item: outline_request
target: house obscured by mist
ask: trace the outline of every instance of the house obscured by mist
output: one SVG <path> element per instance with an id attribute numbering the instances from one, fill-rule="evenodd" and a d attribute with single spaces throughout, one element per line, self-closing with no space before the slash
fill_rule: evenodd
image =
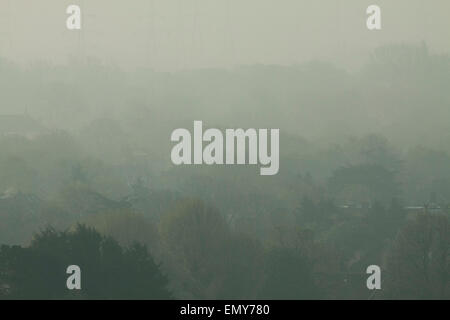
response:
<path id="1" fill-rule="evenodd" d="M 18 115 L 0 115 L 0 136 L 10 136 L 12 135 L 21 136 L 31 140 L 42 134 L 46 132 L 47 130 L 41 123 L 34 119 L 30 116 L 26 114 Z"/>

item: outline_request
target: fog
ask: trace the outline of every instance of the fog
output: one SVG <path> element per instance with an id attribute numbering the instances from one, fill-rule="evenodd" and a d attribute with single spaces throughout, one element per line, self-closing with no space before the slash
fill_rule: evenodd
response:
<path id="1" fill-rule="evenodd" d="M 0 49 L 3 56 L 23 63 L 40 60 L 58 63 L 66 62 L 69 57 L 95 57 L 106 63 L 126 68 L 146 67 L 166 71 L 170 70 L 221 67 L 261 63 L 266 64 L 289 65 L 319 59 L 335 62 L 348 68 L 354 68 L 364 62 L 364 56 L 378 46 L 394 42 L 425 42 L 437 52 L 449 51 L 450 47 L 448 13 L 450 6 L 447 0 L 435 0 L 431 3 L 424 0 L 376 1 L 382 9 L 382 31 L 370 32 L 365 28 L 366 8 L 374 1 L 358 0 L 332 0 L 319 2 L 311 0 L 247 0 L 243 1 L 197 0 L 190 1 L 160 0 L 103 0 L 87 1 L 49 0 L 34 2 L 23 0 L 3 0 L 0 4 Z M 79 4 L 82 9 L 82 32 L 71 32 L 65 29 L 65 10 L 69 4 Z"/>
<path id="2" fill-rule="evenodd" d="M 0 299 L 440 299 L 450 299 L 448 251 L 450 247 L 450 29 L 448 1 L 376 1 L 382 10 L 382 30 L 370 31 L 366 28 L 366 8 L 373 1 L 273 1 L 263 0 L 121 1 L 1 0 L 0 5 Z M 170 138 L 175 129 L 184 128 L 192 132 L 194 120 L 221 132 L 235 128 L 279 129 L 279 168 L 274 175 L 262 176 L 257 165 L 176 165 L 170 156 L 175 144 Z M 65 267 L 76 262 L 86 276 L 82 292 L 65 290 Z M 79 4 L 82 11 L 82 30 L 66 30 L 67 5 Z M 366 287 L 366 267 L 375 264 L 383 271 L 382 289 L 373 291 Z"/>

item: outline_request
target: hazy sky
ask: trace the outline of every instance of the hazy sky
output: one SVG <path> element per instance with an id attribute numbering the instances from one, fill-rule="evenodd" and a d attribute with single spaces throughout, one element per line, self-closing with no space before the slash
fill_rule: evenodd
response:
<path id="1" fill-rule="evenodd" d="M 450 1 L 444 0 L 214 0 L 0 0 L 0 55 L 23 63 L 39 59 L 62 63 L 71 55 L 84 57 L 92 55 L 106 62 L 129 68 L 145 66 L 159 70 L 174 70 L 182 68 L 219 67 L 256 63 L 289 65 L 313 59 L 330 59 L 346 66 L 358 65 L 372 48 L 381 44 L 396 42 L 418 42 L 425 40 L 433 52 L 450 51 Z M 65 24 L 67 16 L 65 10 L 69 4 L 81 5 L 83 30 L 79 31 L 68 31 Z M 371 4 L 378 4 L 382 9 L 382 31 L 368 31 L 366 27 L 366 7 Z"/>

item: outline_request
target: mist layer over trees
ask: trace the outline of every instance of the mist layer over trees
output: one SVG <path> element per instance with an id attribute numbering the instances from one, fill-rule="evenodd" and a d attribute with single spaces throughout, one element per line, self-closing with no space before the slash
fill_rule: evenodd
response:
<path id="1" fill-rule="evenodd" d="M 43 62 L 19 65 L 0 59 L 0 257 L 0 298 L 90 298 L 289 299 L 400 299 L 449 299 L 450 191 L 450 56 L 434 54 L 423 44 L 397 44 L 376 48 L 359 71 L 349 72 L 329 62 L 317 61 L 291 66 L 255 65 L 232 68 L 168 72 L 147 70 L 125 71 L 92 59 L 75 60 L 63 67 Z M 174 166 L 170 160 L 170 132 L 179 127 L 192 127 L 193 120 L 201 120 L 208 126 L 216 128 L 280 128 L 280 172 L 273 177 L 259 176 L 257 166 Z M 65 266 L 76 260 L 88 275 L 86 290 L 82 295 L 65 291 Z M 372 264 L 380 265 L 383 273 L 382 289 L 375 293 L 366 289 L 366 267 Z M 112 277 L 124 280 L 113 286 Z"/>

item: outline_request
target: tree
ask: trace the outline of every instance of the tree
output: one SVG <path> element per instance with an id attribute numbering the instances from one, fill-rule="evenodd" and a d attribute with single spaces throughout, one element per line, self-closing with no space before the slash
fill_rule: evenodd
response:
<path id="1" fill-rule="evenodd" d="M 110 210 L 100 214 L 96 214 L 83 220 L 86 225 L 93 227 L 103 235 L 114 238 L 120 245 L 125 247 L 132 246 L 136 242 L 146 245 L 149 252 L 157 258 L 158 258 L 159 238 L 158 232 L 156 226 L 148 218 L 141 214 L 137 213 L 132 209 L 126 208 L 121 208 L 123 209 Z"/>
<path id="2" fill-rule="evenodd" d="M 161 252 L 164 265 L 172 281 L 173 286 L 178 298 L 203 299 L 246 299 L 255 298 L 258 285 L 261 281 L 261 271 L 259 267 L 262 263 L 263 252 L 259 242 L 253 240 L 244 235 L 234 233 L 230 229 L 226 221 L 218 211 L 198 200 L 186 200 L 179 203 L 176 209 L 164 215 L 161 220 L 160 229 L 162 248 Z"/>
<path id="3" fill-rule="evenodd" d="M 319 292 L 314 282 L 314 279 L 312 274 L 313 266 L 308 260 L 300 251 L 290 248 L 279 247 L 271 249 L 267 256 L 264 270 L 265 276 L 265 280 L 258 297 L 260 299 L 313 299 L 319 297 Z"/>
<path id="4" fill-rule="evenodd" d="M 179 296 L 193 298 L 210 298 L 215 296 L 220 276 L 217 271 L 221 267 L 223 260 L 222 253 L 225 249 L 225 245 L 230 236 L 230 231 L 225 221 L 218 211 L 198 200 L 186 200 L 178 204 L 177 208 L 163 216 L 160 225 L 162 249 L 166 254 L 163 258 L 168 269 Z"/>
<path id="5" fill-rule="evenodd" d="M 359 164 L 361 165 L 356 165 L 338 168 L 329 180 L 329 186 L 332 192 L 336 194 L 341 201 L 356 202 L 354 201 L 363 202 L 377 200 L 385 203 L 391 200 L 397 196 L 399 191 L 394 172 L 379 165 L 365 164 Z"/>
<path id="6" fill-rule="evenodd" d="M 171 298 L 171 294 L 167 289 L 167 279 L 161 272 L 143 245 L 135 244 L 127 248 L 123 248 L 112 238 L 102 236 L 94 229 L 79 224 L 73 232 L 61 232 L 49 227 L 36 236 L 29 247 L 11 246 L 2 246 L 0 252 L 0 287 L 8 289 L 3 292 L 7 299 L 163 299 Z M 81 276 L 82 290 L 67 290 L 66 285 L 67 276 L 66 268 L 74 263 L 81 268 Z"/>
<path id="7" fill-rule="evenodd" d="M 448 217 L 444 215 L 424 214 L 420 214 L 408 223 L 399 233 L 390 251 L 388 262 L 388 282 L 387 284 L 389 296 L 393 298 L 412 299 L 450 299 L 450 226 Z"/>

